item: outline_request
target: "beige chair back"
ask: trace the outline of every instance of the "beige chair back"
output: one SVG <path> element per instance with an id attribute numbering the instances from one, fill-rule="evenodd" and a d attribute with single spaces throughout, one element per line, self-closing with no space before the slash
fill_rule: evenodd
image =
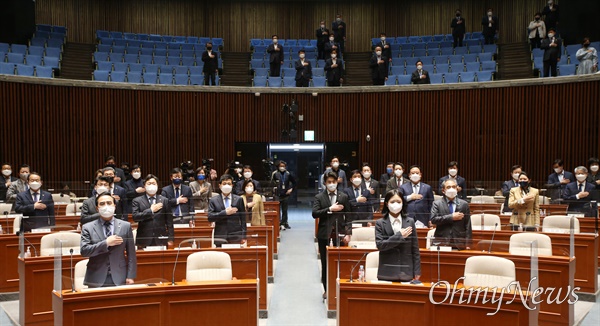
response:
<path id="1" fill-rule="evenodd" d="M 430 249 L 432 240 L 434 237 L 435 232 L 435 228 L 432 229 L 431 229 L 427 232 L 426 245 L 426 249 Z"/>
<path id="2" fill-rule="evenodd" d="M 482 216 L 483 218 L 483 230 L 494 230 L 494 225 L 496 230 L 501 230 L 501 221 L 499 215 L 489 214 L 471 214 L 470 218 L 472 230 L 482 230 Z"/>
<path id="3" fill-rule="evenodd" d="M 0 203 L 0 214 L 4 215 L 5 212 L 8 212 L 10 214 L 12 210 L 12 204 L 8 203 Z"/>
<path id="4" fill-rule="evenodd" d="M 74 204 L 72 203 L 67 205 L 66 211 L 66 215 L 76 215 L 76 213 L 81 213 L 81 207 L 83 203 L 79 202 Z M 76 212 L 75 210 L 75 204 L 77 208 Z"/>
<path id="5" fill-rule="evenodd" d="M 464 281 L 465 287 L 469 287 L 508 288 L 509 284 L 516 280 L 515 264 L 510 260 L 504 258 L 493 256 L 472 256 L 467 259 L 465 264 Z"/>
<path id="6" fill-rule="evenodd" d="M 68 204 L 71 203 L 70 196 L 68 195 L 63 195 L 61 198 L 61 194 L 52 194 L 53 201 L 56 203 L 64 203 Z"/>
<path id="7" fill-rule="evenodd" d="M 378 267 L 379 263 L 379 251 L 369 253 L 366 257 L 365 270 L 365 279 L 367 282 L 377 280 Z"/>
<path id="8" fill-rule="evenodd" d="M 79 291 L 82 289 L 88 288 L 87 287 L 84 283 L 85 276 L 89 259 L 85 259 L 85 260 L 80 261 L 75 265 L 74 276 L 74 283 L 75 291 Z"/>
<path id="9" fill-rule="evenodd" d="M 74 254 L 79 254 L 80 248 L 81 237 L 79 233 L 64 231 L 46 234 L 41 238 L 40 251 L 40 256 L 53 256 L 55 253 L 55 240 L 61 240 L 62 244 L 62 255 L 70 255 L 70 249 L 74 249 Z"/>
<path id="10" fill-rule="evenodd" d="M 351 240 L 348 245 L 349 247 L 366 248 L 376 248 L 375 239 L 375 227 L 360 227 L 352 230 Z"/>
<path id="11" fill-rule="evenodd" d="M 213 251 L 202 251 L 200 252 L 194 253 L 188 256 L 186 272 L 186 280 L 191 282 L 194 281 L 205 281 L 228 280 L 232 280 L 232 273 L 231 260 L 229 254 L 223 252 Z"/>
<path id="12" fill-rule="evenodd" d="M 22 216 L 18 215 L 20 216 L 15 217 L 13 221 L 13 234 L 15 234 L 19 232 L 20 231 L 20 227 L 22 218 Z"/>
<path id="13" fill-rule="evenodd" d="M 511 235 L 509 245 L 509 253 L 513 255 L 526 256 L 532 256 L 531 248 L 531 244 L 533 241 L 537 241 L 537 256 L 552 256 L 552 247 L 551 238 L 547 235 L 539 233 L 527 232 L 517 233 Z"/>
<path id="14" fill-rule="evenodd" d="M 478 196 L 473 196 L 471 199 L 471 203 L 484 204 L 492 204 L 496 203 L 494 196 L 480 195 Z"/>
<path id="15" fill-rule="evenodd" d="M 570 223 L 571 217 L 564 215 L 552 215 L 544 218 L 542 224 L 542 231 L 549 233 L 570 233 Z M 574 226 L 573 226 L 575 235 L 580 233 L 580 226 L 578 218 L 574 218 Z"/>

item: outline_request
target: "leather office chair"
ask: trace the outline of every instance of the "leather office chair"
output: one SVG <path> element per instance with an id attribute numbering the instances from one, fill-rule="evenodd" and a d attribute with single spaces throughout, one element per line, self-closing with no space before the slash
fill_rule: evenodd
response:
<path id="1" fill-rule="evenodd" d="M 79 203 L 79 202 L 75 204 L 76 206 L 76 210 L 75 212 L 75 207 L 73 203 L 68 204 L 66 210 L 66 215 L 70 215 L 72 216 L 77 214 L 75 213 L 81 213 L 81 207 L 83 203 Z"/>
<path id="2" fill-rule="evenodd" d="M 230 257 L 227 253 L 212 251 L 202 251 L 189 255 L 187 259 L 186 278 L 187 281 L 197 281 L 232 280 L 232 270 Z"/>
<path id="3" fill-rule="evenodd" d="M 366 257 L 365 270 L 365 281 L 368 281 L 366 282 L 377 280 L 378 267 L 379 263 L 379 251 L 369 253 Z"/>
<path id="4" fill-rule="evenodd" d="M 79 290 L 84 289 L 88 288 L 84 283 L 85 273 L 86 275 L 87 265 L 90 259 L 86 259 L 81 261 L 80 261 L 75 265 L 74 272 L 74 283 L 75 291 L 81 291 Z"/>
<path id="5" fill-rule="evenodd" d="M 550 215 L 552 216 L 547 216 L 543 219 L 542 224 L 542 232 L 555 233 L 570 233 L 570 222 L 571 218 L 565 215 Z M 580 226 L 578 218 L 574 218 L 574 222 L 573 226 L 575 235 L 580 233 Z"/>
<path id="6" fill-rule="evenodd" d="M 8 212 L 10 214 L 12 210 L 12 207 L 13 205 L 9 203 L 1 203 L 0 206 L 0 214 L 5 214 L 3 213 Z"/>
<path id="7" fill-rule="evenodd" d="M 509 253 L 513 255 L 526 256 L 530 256 L 532 255 L 530 243 L 537 240 L 537 256 L 552 256 L 552 247 L 551 238 L 545 234 L 528 232 L 523 233 L 516 233 L 511 235 L 509 245 Z"/>
<path id="8" fill-rule="evenodd" d="M 41 238 L 40 247 L 40 256 L 53 256 L 55 253 L 55 240 L 61 240 L 62 244 L 62 255 L 68 255 L 71 248 L 78 254 L 80 250 L 81 235 L 79 233 L 62 231 L 64 232 L 58 232 L 45 235 Z"/>
<path id="9" fill-rule="evenodd" d="M 61 198 L 61 194 L 52 194 L 52 196 L 54 203 L 67 203 L 67 204 L 71 203 L 70 196 L 68 195 L 63 195 Z"/>
<path id="10" fill-rule="evenodd" d="M 348 245 L 349 247 L 366 248 L 376 248 L 375 239 L 375 227 L 359 227 L 361 228 L 356 228 L 352 230 L 351 240 Z"/>
<path id="11" fill-rule="evenodd" d="M 495 199 L 493 196 L 479 195 L 477 196 L 473 196 L 471 199 L 471 203 L 484 204 L 492 204 L 496 203 Z"/>
<path id="12" fill-rule="evenodd" d="M 485 230 L 493 230 L 495 225 L 496 225 L 495 229 L 500 231 L 501 227 L 501 221 L 499 215 L 489 214 L 471 214 L 471 224 L 472 230 L 482 230 L 482 215 L 483 217 L 483 225 Z"/>
<path id="13" fill-rule="evenodd" d="M 507 288 L 511 282 L 516 280 L 515 264 L 510 260 L 504 258 L 493 256 L 472 256 L 467 259 L 465 264 L 464 281 L 464 287 L 470 287 Z"/>

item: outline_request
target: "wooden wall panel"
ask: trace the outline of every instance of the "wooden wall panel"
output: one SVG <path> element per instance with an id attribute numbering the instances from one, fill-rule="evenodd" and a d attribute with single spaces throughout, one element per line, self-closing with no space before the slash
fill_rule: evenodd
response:
<path id="1" fill-rule="evenodd" d="M 512 164 L 522 164 L 537 183 L 542 183 L 551 171 L 551 162 L 558 157 L 565 159 L 567 169 L 572 170 L 576 165 L 585 164 L 590 156 L 598 156 L 600 151 L 598 122 L 600 80 L 586 82 L 529 86 L 370 93 L 321 93 L 317 96 L 297 94 L 264 93 L 257 97 L 252 93 L 173 92 L 153 90 L 116 89 L 0 82 L 0 112 L 8 119 L 0 133 L 0 159 L 15 164 L 28 163 L 47 180 L 55 182 L 62 180 L 77 182 L 91 179 L 95 169 L 102 166 L 105 155 L 112 154 L 120 161 L 143 164 L 143 173 L 153 173 L 166 180 L 169 169 L 186 160 L 200 162 L 202 158 L 212 157 L 219 172 L 224 170 L 228 161 L 234 159 L 236 142 L 282 142 L 280 131 L 287 128 L 287 120 L 280 107 L 295 98 L 299 104 L 299 114 L 304 115 L 304 121 L 298 123 L 300 136 L 306 130 L 315 130 L 316 142 L 357 142 L 359 147 L 358 162 L 371 162 L 377 175 L 381 174 L 387 161 L 401 161 L 407 165 L 418 164 L 423 166 L 425 180 L 433 182 L 446 173 L 446 163 L 451 160 L 458 160 L 460 172 L 470 182 L 485 180 L 488 187 L 499 187 L 499 182 L 507 178 Z M 366 135 L 370 135 L 372 141 L 366 142 Z"/>
<path id="2" fill-rule="evenodd" d="M 228 51 L 248 51 L 249 39 L 269 37 L 273 34 L 279 34 L 281 38 L 312 38 L 320 20 L 325 19 L 328 29 L 337 12 L 341 13 L 348 25 L 348 51 L 370 51 L 370 39 L 383 31 L 390 36 L 443 34 L 450 33 L 450 23 L 456 8 L 461 8 L 467 23 L 467 31 L 480 31 L 482 18 L 488 7 L 492 7 L 499 16 L 501 42 L 526 41 L 525 29 L 535 12 L 541 10 L 545 2 L 537 0 L 492 0 L 485 2 L 474 0 L 456 1 L 417 0 L 403 1 L 361 1 L 357 0 L 337 1 L 299 1 L 223 0 L 219 1 L 197 0 L 103 0 L 37 0 L 36 5 L 36 19 L 38 23 L 64 25 L 68 27 L 69 40 L 75 42 L 94 43 L 95 31 L 99 29 L 141 33 L 155 33 L 167 35 L 187 35 L 223 37 Z"/>

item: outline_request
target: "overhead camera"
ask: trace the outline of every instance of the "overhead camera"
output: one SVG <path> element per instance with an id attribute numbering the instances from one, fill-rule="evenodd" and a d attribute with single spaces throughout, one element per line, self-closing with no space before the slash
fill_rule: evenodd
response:
<path id="1" fill-rule="evenodd" d="M 208 170 L 210 171 L 211 170 L 211 166 L 214 161 L 214 159 L 213 158 L 209 158 L 207 159 L 202 159 L 202 166 L 203 166 Z"/>

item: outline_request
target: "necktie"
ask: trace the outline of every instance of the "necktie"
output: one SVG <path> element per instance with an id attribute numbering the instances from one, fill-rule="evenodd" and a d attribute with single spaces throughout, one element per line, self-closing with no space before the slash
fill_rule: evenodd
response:
<path id="1" fill-rule="evenodd" d="M 175 209 L 174 211 L 174 215 L 176 216 L 180 216 L 180 205 L 178 204 Z M 175 197 L 176 199 L 179 198 L 180 194 L 180 190 L 179 188 L 175 188 Z"/>
<path id="2" fill-rule="evenodd" d="M 36 193 L 38 192 L 34 193 L 33 198 L 34 203 L 37 202 L 38 202 L 38 193 Z"/>
<path id="3" fill-rule="evenodd" d="M 335 193 L 331 193 L 329 194 L 330 198 L 331 205 L 335 204 L 334 197 L 335 197 Z"/>
<path id="4" fill-rule="evenodd" d="M 150 204 L 153 205 L 155 204 L 155 197 L 150 197 Z"/>
<path id="5" fill-rule="evenodd" d="M 452 201 L 451 201 L 448 203 L 450 214 L 453 214 L 454 212 L 454 206 Z"/>
<path id="6" fill-rule="evenodd" d="M 414 189 L 413 193 L 418 194 L 419 192 L 418 185 L 414 185 Z"/>
<path id="7" fill-rule="evenodd" d="M 228 196 L 227 195 L 224 199 L 225 204 L 225 208 L 229 208 L 230 206 L 230 201 L 228 200 L 230 200 Z"/>
<path id="8" fill-rule="evenodd" d="M 112 234 L 111 227 L 111 223 L 110 221 L 106 221 L 104 224 L 106 237 L 110 237 Z"/>
<path id="9" fill-rule="evenodd" d="M 355 188 L 355 197 L 358 198 L 359 196 L 359 192 L 358 188 Z"/>
<path id="10" fill-rule="evenodd" d="M 579 192 L 583 192 L 583 184 L 581 184 L 583 183 L 579 184 Z"/>
<path id="11" fill-rule="evenodd" d="M 401 189 L 402 184 L 402 180 L 401 179 L 397 179 L 397 183 L 398 189 Z"/>

